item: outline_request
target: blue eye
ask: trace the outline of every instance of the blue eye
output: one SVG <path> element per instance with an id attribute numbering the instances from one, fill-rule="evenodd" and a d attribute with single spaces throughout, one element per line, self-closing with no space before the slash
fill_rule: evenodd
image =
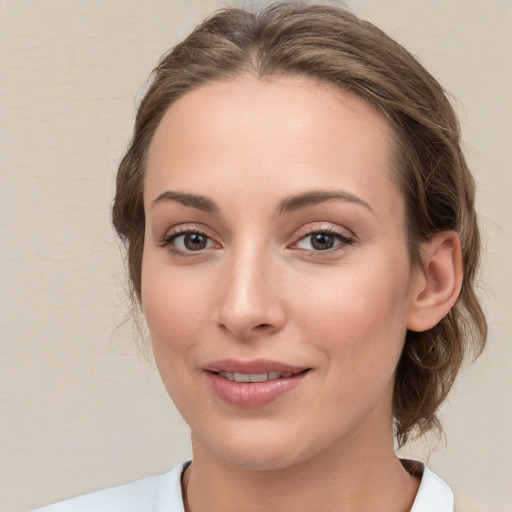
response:
<path id="1" fill-rule="evenodd" d="M 318 231 L 309 234 L 301 239 L 296 244 L 296 248 L 313 251 L 326 251 L 342 244 L 351 245 L 353 240 L 339 233 L 328 231 Z"/>
<path id="2" fill-rule="evenodd" d="M 165 245 L 168 245 L 181 252 L 196 252 L 213 247 L 216 244 L 207 236 L 200 232 L 189 231 L 191 232 L 185 232 L 174 234 L 166 238 Z"/>

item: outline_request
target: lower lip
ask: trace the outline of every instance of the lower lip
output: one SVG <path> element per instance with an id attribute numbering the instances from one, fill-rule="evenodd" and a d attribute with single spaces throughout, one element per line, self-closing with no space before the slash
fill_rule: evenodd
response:
<path id="1" fill-rule="evenodd" d="M 264 406 L 286 394 L 297 386 L 310 371 L 305 371 L 290 377 L 253 383 L 240 383 L 229 380 L 216 373 L 206 371 L 205 374 L 211 388 L 218 397 L 225 402 L 231 405 L 246 408 L 255 408 Z"/>

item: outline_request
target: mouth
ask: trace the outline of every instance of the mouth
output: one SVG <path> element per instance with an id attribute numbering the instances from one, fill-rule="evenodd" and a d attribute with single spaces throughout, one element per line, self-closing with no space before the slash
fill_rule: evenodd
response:
<path id="1" fill-rule="evenodd" d="M 282 372 L 272 371 L 261 373 L 250 373 L 226 372 L 213 372 L 231 381 L 239 383 L 258 383 L 281 379 L 285 379 L 293 377 L 301 373 L 309 371 L 311 369 L 305 369 L 298 372 Z"/>
<path id="2" fill-rule="evenodd" d="M 251 361 L 229 360 L 216 361 L 202 368 L 212 391 L 224 402 L 236 407 L 249 408 L 256 408 L 264 406 L 286 395 L 299 385 L 312 370 L 312 368 L 304 367 L 297 367 L 274 361 L 260 359 Z"/>
<path id="3" fill-rule="evenodd" d="M 203 367 L 204 370 L 216 373 L 228 373 L 247 375 L 282 374 L 296 374 L 309 368 L 305 366 L 295 366 L 283 362 L 267 359 L 258 359 L 247 360 L 237 359 L 224 359 L 213 361 Z"/>

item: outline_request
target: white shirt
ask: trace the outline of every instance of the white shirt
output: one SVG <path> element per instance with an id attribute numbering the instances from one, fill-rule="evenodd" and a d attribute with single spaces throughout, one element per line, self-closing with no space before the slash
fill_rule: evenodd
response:
<path id="1" fill-rule="evenodd" d="M 181 491 L 181 474 L 189 463 L 187 462 L 177 466 L 170 471 L 161 475 L 152 476 L 126 484 L 94 492 L 35 510 L 32 512 L 185 512 Z M 412 508 L 410 512 L 454 512 L 454 496 L 449 486 L 425 466 L 423 466 L 423 474 L 420 486 Z"/>

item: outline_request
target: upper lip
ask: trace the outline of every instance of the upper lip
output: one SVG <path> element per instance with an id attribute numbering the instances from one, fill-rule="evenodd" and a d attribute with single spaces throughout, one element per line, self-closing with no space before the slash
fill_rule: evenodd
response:
<path id="1" fill-rule="evenodd" d="M 224 372 L 248 374 L 261 374 L 271 372 L 289 373 L 296 374 L 308 369 L 308 367 L 291 365 L 278 361 L 263 359 L 244 360 L 230 359 L 221 359 L 209 363 L 202 368 L 203 370 L 217 373 Z"/>

